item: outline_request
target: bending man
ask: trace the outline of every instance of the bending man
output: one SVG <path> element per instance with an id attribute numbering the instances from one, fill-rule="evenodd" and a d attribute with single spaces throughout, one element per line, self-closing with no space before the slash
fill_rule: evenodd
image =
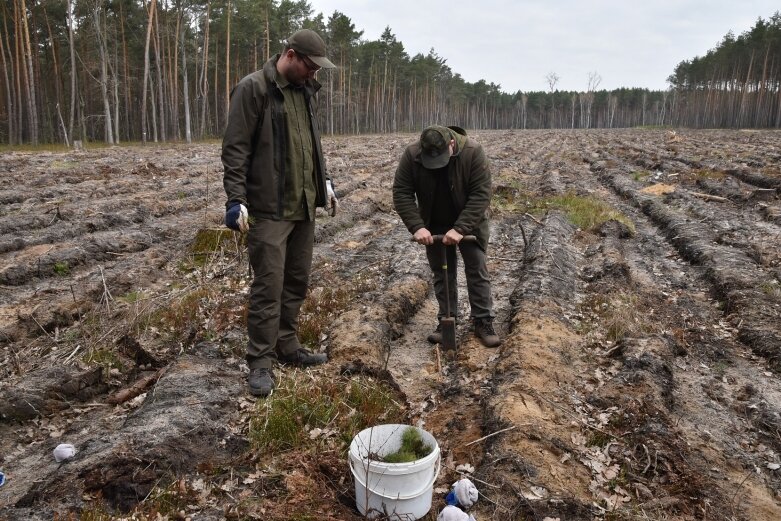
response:
<path id="1" fill-rule="evenodd" d="M 450 310 L 457 310 L 456 259 L 455 247 L 459 248 L 463 259 L 470 305 L 475 334 L 486 347 L 500 346 L 500 339 L 494 330 L 491 289 L 486 262 L 486 252 L 489 236 L 489 223 L 486 213 L 492 193 L 490 169 L 481 145 L 467 136 L 465 131 L 457 127 L 430 126 L 423 130 L 419 140 L 407 147 L 396 170 L 393 188 L 394 207 L 417 243 L 425 245 L 428 261 L 433 273 L 435 292 L 439 306 L 438 319 L 445 317 L 447 306 L 446 298 L 450 298 Z M 445 284 L 440 245 L 434 245 L 433 235 L 442 234 L 446 252 L 449 295 L 445 296 Z M 442 343 L 441 323 L 427 339 L 432 343 Z M 476 235 L 476 241 L 461 241 L 465 235 Z"/>

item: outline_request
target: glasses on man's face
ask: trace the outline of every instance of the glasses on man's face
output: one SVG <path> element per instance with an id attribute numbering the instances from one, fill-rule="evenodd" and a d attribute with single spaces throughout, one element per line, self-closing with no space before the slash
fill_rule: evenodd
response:
<path id="1" fill-rule="evenodd" d="M 322 68 L 310 60 L 306 55 L 296 52 L 296 54 L 305 65 L 310 72 L 317 72 Z"/>

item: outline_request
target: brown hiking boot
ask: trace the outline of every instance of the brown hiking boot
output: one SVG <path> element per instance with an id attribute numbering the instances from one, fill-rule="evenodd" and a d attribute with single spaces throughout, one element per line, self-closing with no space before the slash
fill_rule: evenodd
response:
<path id="1" fill-rule="evenodd" d="M 493 348 L 499 346 L 502 342 L 496 333 L 493 326 L 493 319 L 489 317 L 487 318 L 476 318 L 474 321 L 474 331 L 475 335 L 485 347 Z"/>
<path id="2" fill-rule="evenodd" d="M 440 322 L 432 333 L 428 335 L 427 339 L 429 343 L 436 344 L 442 344 L 442 326 Z"/>

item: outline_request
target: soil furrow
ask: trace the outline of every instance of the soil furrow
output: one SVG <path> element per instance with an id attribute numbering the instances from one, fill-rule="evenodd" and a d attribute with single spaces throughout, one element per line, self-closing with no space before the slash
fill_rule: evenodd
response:
<path id="1" fill-rule="evenodd" d="M 620 194 L 630 198 L 650 217 L 661 225 L 668 238 L 676 247 L 683 257 L 706 268 L 708 277 L 714 285 L 717 294 L 738 322 L 741 338 L 759 354 L 767 358 L 771 366 L 777 371 L 781 371 L 781 299 L 771 291 L 763 291 L 763 287 L 772 288 L 776 279 L 757 267 L 753 260 L 733 249 L 714 244 L 711 234 L 703 227 L 678 214 L 650 196 L 639 193 L 629 180 L 622 178 L 619 174 L 601 173 L 602 178 Z"/>
<path id="2" fill-rule="evenodd" d="M 775 521 L 781 514 L 781 413 L 779 283 L 778 133 L 766 132 L 629 129 L 576 131 L 470 131 L 483 144 L 493 167 L 494 191 L 489 256 L 497 329 L 504 341 L 498 349 L 485 349 L 471 333 L 465 280 L 459 266 L 458 351 L 440 354 L 425 339 L 435 325 L 437 310 L 424 248 L 415 244 L 392 208 L 391 187 L 398 158 L 415 134 L 323 138 L 324 151 L 341 205 L 334 219 L 318 209 L 313 272 L 301 322 L 302 342 L 327 351 L 331 363 L 312 369 L 277 368 L 278 383 L 302 392 L 344 378 L 386 382 L 397 392 L 408 423 L 421 425 L 438 439 L 443 458 L 429 516 L 432 521 L 444 503 L 444 492 L 461 474 L 470 474 L 482 495 L 472 513 L 480 520 L 542 519 Z M 301 445 L 274 452 L 255 448 L 251 420 L 282 402 L 249 399 L 245 391 L 245 308 L 249 275 L 240 235 L 222 230 L 223 203 L 218 144 L 114 148 L 74 153 L 13 153 L 0 156 L 0 166 L 15 189 L 0 191 L 0 260 L 0 466 L 8 480 L 0 489 L 0 518 L 40 520 L 111 511 L 121 517 L 156 515 L 279 520 L 317 512 L 334 519 L 359 520 L 342 442 L 352 433 L 340 431 L 335 420 L 316 430 L 308 420 Z M 611 212 L 595 224 L 573 224 L 583 203 Z M 50 452 L 60 442 L 76 444 L 77 457 L 60 465 Z M 117 403 L 116 396 L 142 382 L 138 395 Z M 160 510 L 168 500 L 182 501 L 176 511 Z"/>

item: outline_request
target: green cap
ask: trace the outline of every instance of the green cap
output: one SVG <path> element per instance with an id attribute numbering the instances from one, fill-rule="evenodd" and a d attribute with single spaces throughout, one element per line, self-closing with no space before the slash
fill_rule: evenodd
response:
<path id="1" fill-rule="evenodd" d="M 314 31 L 307 29 L 303 29 L 294 33 L 287 41 L 287 45 L 296 52 L 304 55 L 310 58 L 312 62 L 323 68 L 332 69 L 336 67 L 326 56 L 326 45 L 322 38 Z"/>
<path id="2" fill-rule="evenodd" d="M 424 129 L 420 137 L 421 155 L 421 160 L 424 167 L 428 169 L 436 169 L 444 167 L 449 163 L 450 155 L 449 145 L 453 137 L 449 128 L 441 126 L 431 126 Z"/>

